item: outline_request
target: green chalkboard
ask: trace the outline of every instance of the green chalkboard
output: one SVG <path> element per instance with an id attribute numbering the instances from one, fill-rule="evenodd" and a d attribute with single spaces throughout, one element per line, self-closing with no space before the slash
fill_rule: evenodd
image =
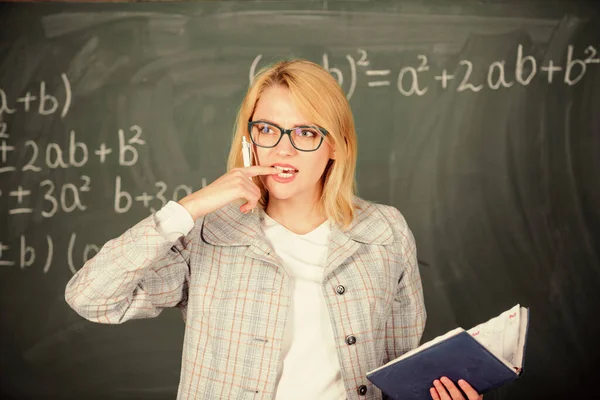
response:
<path id="1" fill-rule="evenodd" d="M 600 20 L 595 3 L 567 1 L 333 1 L 329 0 L 100 4 L 1 4 L 0 12 L 0 392 L 3 398 L 36 399 L 168 399 L 176 396 L 184 324 L 177 310 L 168 310 L 155 319 L 108 326 L 82 320 L 64 301 L 64 287 L 74 272 L 106 242 L 169 201 L 196 190 L 223 174 L 236 112 L 254 72 L 269 63 L 287 57 L 304 57 L 327 67 L 345 91 L 355 114 L 359 143 L 357 182 L 361 197 L 400 208 L 416 236 L 428 314 L 425 340 L 458 326 L 471 327 L 519 303 L 532 309 L 524 377 L 487 395 L 485 399 L 576 398 L 591 388 L 600 364 L 599 324 L 600 250 Z"/>

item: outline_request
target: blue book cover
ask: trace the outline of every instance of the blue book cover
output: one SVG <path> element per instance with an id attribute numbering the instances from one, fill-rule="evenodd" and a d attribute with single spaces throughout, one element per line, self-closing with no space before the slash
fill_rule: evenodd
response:
<path id="1" fill-rule="evenodd" d="M 478 393 L 484 393 L 516 379 L 522 375 L 529 320 L 529 309 L 517 305 L 499 316 L 468 331 L 458 328 L 428 342 L 383 366 L 368 373 L 367 378 L 391 398 L 401 400 L 432 399 L 429 390 L 435 379 L 446 376 L 456 383 L 460 379 L 465 379 Z"/>

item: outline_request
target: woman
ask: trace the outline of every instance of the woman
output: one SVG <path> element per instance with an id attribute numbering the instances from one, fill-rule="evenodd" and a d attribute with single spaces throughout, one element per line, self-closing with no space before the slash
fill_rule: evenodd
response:
<path id="1" fill-rule="evenodd" d="M 417 346 L 425 325 L 426 316 L 413 236 L 400 212 L 393 207 L 373 204 L 354 196 L 354 178 L 357 144 L 351 109 L 339 85 L 328 72 L 312 62 L 298 60 L 282 62 L 262 71 L 253 82 L 239 110 L 228 165 L 228 172 L 206 187 L 178 201 L 170 203 L 108 243 L 71 280 L 66 289 L 66 301 L 83 317 L 99 323 L 120 323 L 129 319 L 155 317 L 166 307 L 180 307 L 186 326 L 178 399 L 250 398 L 309 399 L 382 398 L 382 393 L 365 378 L 367 372 Z M 442 380 L 431 389 L 432 399 L 462 399 L 454 383 Z M 243 168 L 241 148 L 242 136 L 252 143 L 256 165 Z M 462 386 L 470 400 L 482 398 L 467 384 Z"/>

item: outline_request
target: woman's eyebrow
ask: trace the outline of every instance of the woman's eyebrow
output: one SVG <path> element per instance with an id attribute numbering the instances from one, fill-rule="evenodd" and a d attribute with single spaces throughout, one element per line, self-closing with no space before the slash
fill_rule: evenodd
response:
<path id="1" fill-rule="evenodd" d="M 261 121 L 265 122 L 279 126 L 283 126 L 282 125 L 269 119 L 265 118 L 259 118 L 254 121 Z M 306 123 L 298 123 L 300 124 L 296 124 L 291 127 L 292 128 L 304 126 L 313 126 L 316 124 Z"/>

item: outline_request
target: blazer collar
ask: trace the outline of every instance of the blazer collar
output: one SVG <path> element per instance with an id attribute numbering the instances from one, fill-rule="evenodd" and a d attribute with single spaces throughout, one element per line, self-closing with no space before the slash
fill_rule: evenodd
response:
<path id="1" fill-rule="evenodd" d="M 245 214 L 239 211 L 239 206 L 243 203 L 238 201 L 227 205 L 216 211 L 205 216 L 201 233 L 203 240 L 210 244 L 221 246 L 241 246 L 254 244 L 258 241 L 266 241 L 261 225 L 265 213 L 263 209 L 257 207 L 254 212 Z M 355 197 L 356 214 L 351 224 L 346 230 L 342 230 L 337 224 L 332 224 L 331 241 L 338 244 L 344 243 L 350 240 L 361 243 L 372 244 L 389 244 L 393 242 L 393 232 L 390 224 L 375 205 L 362 199 Z"/>

